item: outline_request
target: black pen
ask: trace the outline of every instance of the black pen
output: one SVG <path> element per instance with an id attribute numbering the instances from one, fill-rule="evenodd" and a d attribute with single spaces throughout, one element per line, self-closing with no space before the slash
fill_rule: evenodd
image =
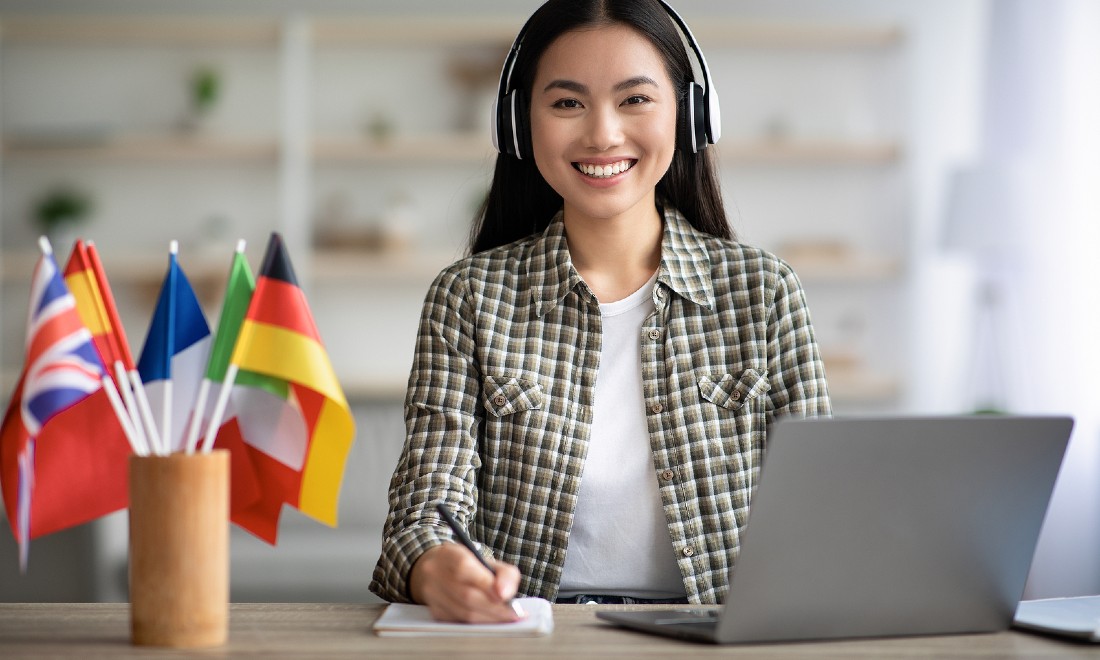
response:
<path id="1" fill-rule="evenodd" d="M 474 554 L 481 563 L 486 568 L 495 576 L 497 572 L 480 553 L 461 525 L 457 521 L 442 502 L 437 504 L 437 509 L 440 515 L 461 543 Z M 516 615 L 522 617 L 526 615 L 514 600 L 510 599 L 508 604 Z"/>

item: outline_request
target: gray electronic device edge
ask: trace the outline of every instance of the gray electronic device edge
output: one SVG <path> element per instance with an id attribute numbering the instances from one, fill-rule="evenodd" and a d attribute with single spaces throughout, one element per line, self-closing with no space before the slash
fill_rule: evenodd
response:
<path id="1" fill-rule="evenodd" d="M 715 623 L 686 608 L 670 611 L 598 612 L 600 619 L 648 632 L 721 643 L 780 641 L 996 631 L 1008 628 L 1023 591 L 1040 530 L 1074 422 L 1069 417 L 959 416 L 931 417 L 782 420 L 773 425 L 758 486 L 724 606 Z"/>

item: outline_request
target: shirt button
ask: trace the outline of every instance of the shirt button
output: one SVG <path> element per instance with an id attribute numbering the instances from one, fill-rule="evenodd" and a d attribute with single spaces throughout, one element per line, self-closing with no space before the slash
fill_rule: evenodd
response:
<path id="1" fill-rule="evenodd" d="M 671 470 L 664 470 L 660 475 L 661 480 L 667 482 L 671 481 L 674 477 L 674 472 Z"/>
<path id="2" fill-rule="evenodd" d="M 662 412 L 664 408 L 661 403 L 655 403 L 651 405 L 650 409 L 654 414 L 658 414 Z"/>
<path id="3" fill-rule="evenodd" d="M 739 400 L 741 397 L 741 392 L 737 391 L 736 391 L 730 396 L 735 400 Z"/>
<path id="4" fill-rule="evenodd" d="M 503 395 L 498 395 L 493 398 L 494 405 L 500 407 L 504 406 L 507 402 L 507 398 Z"/>
<path id="5" fill-rule="evenodd" d="M 661 338 L 661 331 L 656 329 L 649 331 L 648 335 L 651 340 L 657 340 Z"/>
<path id="6" fill-rule="evenodd" d="M 690 557 L 694 555 L 694 550 L 693 546 L 688 545 L 683 548 L 682 553 L 685 557 Z"/>

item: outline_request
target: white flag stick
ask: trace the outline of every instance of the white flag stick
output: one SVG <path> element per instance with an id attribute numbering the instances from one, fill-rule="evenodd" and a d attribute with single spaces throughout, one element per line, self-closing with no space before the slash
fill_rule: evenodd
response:
<path id="1" fill-rule="evenodd" d="M 130 419 L 130 426 L 140 446 L 146 449 L 144 456 L 152 452 L 152 447 L 147 438 L 131 384 L 124 366 L 121 360 L 115 360 L 114 366 L 118 387 Z"/>
<path id="2" fill-rule="evenodd" d="M 111 405 L 131 447 L 135 454 L 142 456 L 148 455 L 148 448 L 144 446 L 143 442 L 139 443 L 134 431 L 130 417 L 124 406 L 117 389 L 113 381 L 110 376 L 105 374 L 102 379 L 102 383 Z"/>
<path id="3" fill-rule="evenodd" d="M 129 375 L 134 391 L 140 413 L 153 453 L 162 456 L 168 453 L 159 437 L 142 380 L 137 369 L 129 371 Z"/>
<path id="4" fill-rule="evenodd" d="M 204 438 L 202 451 L 207 454 L 212 450 L 213 444 L 222 421 L 239 367 L 233 363 L 229 363 L 227 370 L 213 413 Z"/>
<path id="5" fill-rule="evenodd" d="M 175 356 L 170 353 L 175 350 L 175 346 L 168 346 L 169 354 L 169 363 L 168 376 L 165 380 L 163 388 L 161 446 L 165 453 L 170 453 L 174 450 L 172 432 L 172 404 L 173 384 L 171 362 Z M 169 246 L 170 254 L 178 257 L 179 247 L 178 240 L 172 239 Z M 176 306 L 175 302 L 176 298 L 174 286 L 169 295 L 170 308 L 174 310 Z M 170 319 L 174 316 L 175 312 L 171 311 L 169 315 Z"/>
<path id="6" fill-rule="evenodd" d="M 185 450 L 187 454 L 193 454 L 196 448 L 203 418 L 211 382 L 208 378 L 203 378 L 200 385 L 192 415 L 189 421 L 185 444 Z"/>
<path id="7" fill-rule="evenodd" d="M 171 423 L 173 382 L 171 377 L 164 380 L 163 391 L 163 403 L 162 407 L 163 411 L 161 436 L 161 445 L 167 455 L 174 450 Z"/>

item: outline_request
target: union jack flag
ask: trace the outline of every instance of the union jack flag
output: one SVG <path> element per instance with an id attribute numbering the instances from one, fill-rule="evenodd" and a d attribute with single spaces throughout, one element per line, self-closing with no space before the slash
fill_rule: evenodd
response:
<path id="1" fill-rule="evenodd" d="M 88 329 L 82 322 L 76 307 L 76 302 L 62 278 L 52 254 L 45 254 L 40 260 L 33 275 L 26 347 L 26 369 L 22 391 L 21 414 L 25 428 L 33 439 L 50 418 L 99 389 L 105 371 Z"/>
<path id="2" fill-rule="evenodd" d="M 88 329 L 81 321 L 74 298 L 62 278 L 51 251 L 46 242 L 43 255 L 37 264 L 32 278 L 24 371 L 4 424 L 4 441 L 16 445 L 5 448 L 5 453 L 14 450 L 17 465 L 16 512 L 13 522 L 20 548 L 20 564 L 25 570 L 28 544 L 31 537 L 31 507 L 35 486 L 35 445 L 43 428 L 56 416 L 100 390 L 105 370 Z M 18 418 L 12 415 L 18 403 Z M 1 476 L 10 479 L 13 475 L 9 472 Z M 5 487 L 5 496 L 13 494 Z"/>

